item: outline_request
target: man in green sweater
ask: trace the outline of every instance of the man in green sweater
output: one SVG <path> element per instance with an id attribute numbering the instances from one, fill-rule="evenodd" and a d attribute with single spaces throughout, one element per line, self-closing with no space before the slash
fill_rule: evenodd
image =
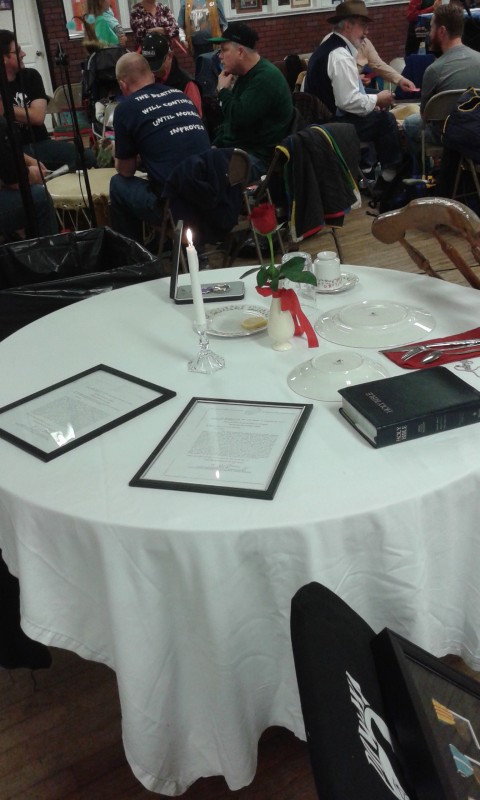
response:
<path id="1" fill-rule="evenodd" d="M 253 180 L 265 173 L 275 148 L 288 133 L 293 117 L 293 105 L 290 90 L 284 77 L 278 69 L 256 51 L 257 33 L 243 22 L 232 22 L 223 32 L 222 36 L 210 39 L 221 44 L 221 57 L 223 69 L 218 78 L 217 90 L 224 117 L 212 143 L 219 147 L 239 147 L 249 154 L 252 167 L 251 176 Z"/>

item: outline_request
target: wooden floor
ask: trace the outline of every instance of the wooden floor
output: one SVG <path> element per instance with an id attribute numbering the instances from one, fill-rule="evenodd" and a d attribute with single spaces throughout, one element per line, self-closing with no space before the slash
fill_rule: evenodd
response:
<path id="1" fill-rule="evenodd" d="M 416 273 L 421 272 L 407 255 L 405 250 L 400 244 L 384 245 L 372 236 L 371 231 L 374 212 L 369 208 L 367 199 L 363 198 L 362 208 L 350 211 L 345 220 L 344 226 L 336 232 L 342 249 L 343 263 L 351 265 L 355 264 L 394 269 Z M 421 233 L 408 233 L 408 240 L 429 259 L 432 266 L 448 281 L 464 285 L 468 284 L 460 273 L 456 270 L 433 238 Z M 330 233 L 322 233 L 298 244 L 298 249 L 314 254 L 321 250 L 335 250 L 335 245 Z M 459 237 L 448 234 L 444 237 L 456 247 L 469 265 L 475 267 L 474 271 L 480 276 L 480 268 L 472 255 L 466 242 Z M 209 263 L 214 268 L 222 265 L 221 255 L 213 253 Z M 235 264 L 258 264 L 258 258 L 253 254 L 251 259 L 238 258 Z"/>
<path id="2" fill-rule="evenodd" d="M 36 672 L 36 688 L 28 670 L 7 671 L 0 668 L 0 800 L 142 800 L 161 796 L 145 790 L 134 777 L 125 759 L 121 740 L 119 703 L 114 673 L 105 666 L 86 661 L 71 653 L 53 649 L 53 666 L 49 669 Z M 315 800 L 316 796 L 310 771 L 306 745 L 284 729 L 274 728 L 267 731 L 260 742 L 258 771 L 251 786 L 230 793 L 222 777 L 198 780 L 182 797 L 186 800 Z M 350 214 L 340 235 L 345 263 L 417 271 L 399 245 L 386 247 L 375 241 L 370 233 L 371 219 L 364 208 Z M 332 249 L 329 237 L 321 236 L 309 241 L 301 247 L 314 253 L 321 249 Z M 425 254 L 438 264 L 437 245 L 425 247 Z M 470 672 L 459 659 L 449 656 L 449 663 Z M 461 283 L 457 272 L 452 269 L 450 277 Z M 417 245 L 424 245 L 419 235 Z"/>

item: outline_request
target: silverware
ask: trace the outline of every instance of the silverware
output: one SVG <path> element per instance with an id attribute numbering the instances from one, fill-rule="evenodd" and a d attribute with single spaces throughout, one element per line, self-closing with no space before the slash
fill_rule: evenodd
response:
<path id="1" fill-rule="evenodd" d="M 436 350 L 436 351 L 428 353 L 422 357 L 421 362 L 423 364 L 427 364 L 440 359 L 444 355 L 446 351 L 440 350 Z M 463 358 L 464 355 L 476 353 L 480 357 L 480 347 L 478 344 L 476 347 L 470 348 L 467 347 L 463 348 L 459 348 L 459 359 Z M 454 349 L 455 354 L 457 349 Z M 451 350 L 446 352 L 452 352 Z"/>
<path id="2" fill-rule="evenodd" d="M 475 344 L 480 344 L 480 338 L 476 339 L 464 339 L 452 340 L 445 342 L 434 342 L 421 345 L 417 345 L 412 343 L 402 346 L 398 346 L 384 349 L 384 352 L 406 352 L 415 349 L 423 350 L 424 349 L 436 348 Z"/>
<path id="3" fill-rule="evenodd" d="M 408 348 L 402 348 L 406 350 L 401 357 L 400 361 L 406 361 L 422 352 L 426 352 L 432 350 L 453 350 L 468 346 L 480 346 L 480 339 L 467 339 L 465 340 L 453 340 L 449 342 L 439 342 L 423 345 L 413 345 Z"/>

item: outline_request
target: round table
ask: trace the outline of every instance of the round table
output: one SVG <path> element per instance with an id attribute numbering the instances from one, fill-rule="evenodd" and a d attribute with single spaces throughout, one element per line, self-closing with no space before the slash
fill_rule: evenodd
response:
<path id="1" fill-rule="evenodd" d="M 339 416 L 339 403 L 312 401 L 314 407 L 272 501 L 199 493 L 129 487 L 130 480 L 193 397 L 294 402 L 301 400 L 286 384 L 291 369 L 314 354 L 340 348 L 321 338 L 319 351 L 308 350 L 304 340 L 296 339 L 290 352 L 274 352 L 266 333 L 235 339 L 211 339 L 212 348 L 226 359 L 226 368 L 210 375 L 188 373 L 187 364 L 197 350 L 192 306 L 177 306 L 169 299 L 167 279 L 129 287 L 72 305 L 30 325 L 0 343 L 0 406 L 102 363 L 176 391 L 174 398 L 46 464 L 0 438 L 0 546 L 10 570 L 20 578 L 23 628 L 31 637 L 110 665 L 117 674 L 126 755 L 136 775 L 149 790 L 178 795 L 200 776 L 223 774 L 232 791 L 250 783 L 255 772 L 258 739 L 267 726 L 281 725 L 305 737 L 289 636 L 290 600 L 299 587 L 314 579 L 334 590 L 378 632 L 387 626 L 436 655 L 459 653 L 474 667 L 480 666 L 480 535 L 480 426 L 475 425 L 376 451 Z M 317 296 L 318 311 L 308 310 L 313 321 L 320 312 L 365 299 L 391 299 L 430 310 L 436 318 L 435 337 L 460 332 L 475 325 L 480 295 L 476 291 L 409 273 L 363 267 L 345 267 L 360 279 L 349 293 Z M 245 304 L 269 305 L 254 292 L 255 275 L 247 278 Z M 392 375 L 401 371 L 374 349 L 359 351 L 383 362 Z M 241 269 L 214 272 L 215 280 L 238 278 Z M 462 373 L 475 386 L 476 375 Z"/>
<path id="2" fill-rule="evenodd" d="M 77 230 L 81 219 L 90 226 L 90 219 L 88 215 L 88 197 L 86 189 L 85 178 L 83 172 L 78 171 L 73 173 L 68 173 L 53 179 L 47 183 L 47 187 L 60 220 L 62 227 L 66 227 L 66 214 L 72 221 Z M 110 180 L 116 173 L 115 168 L 88 169 L 88 178 L 98 226 L 110 225 L 110 217 L 108 205 Z"/>

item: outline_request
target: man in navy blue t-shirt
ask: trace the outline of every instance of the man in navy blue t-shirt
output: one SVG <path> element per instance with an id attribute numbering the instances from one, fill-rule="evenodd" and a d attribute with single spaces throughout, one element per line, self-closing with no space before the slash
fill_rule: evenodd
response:
<path id="1" fill-rule="evenodd" d="M 121 57 L 116 66 L 116 76 L 125 99 L 116 107 L 114 117 L 115 145 L 115 166 L 118 174 L 113 177 L 110 184 L 112 227 L 137 241 L 142 241 L 142 221 L 159 223 L 161 214 L 159 200 L 164 184 L 173 168 L 189 156 L 202 153 L 210 148 L 209 138 L 193 103 L 179 90 L 156 83 L 149 64 L 142 55 L 131 52 Z M 133 175 L 139 167 L 147 172 L 149 181 Z"/>

